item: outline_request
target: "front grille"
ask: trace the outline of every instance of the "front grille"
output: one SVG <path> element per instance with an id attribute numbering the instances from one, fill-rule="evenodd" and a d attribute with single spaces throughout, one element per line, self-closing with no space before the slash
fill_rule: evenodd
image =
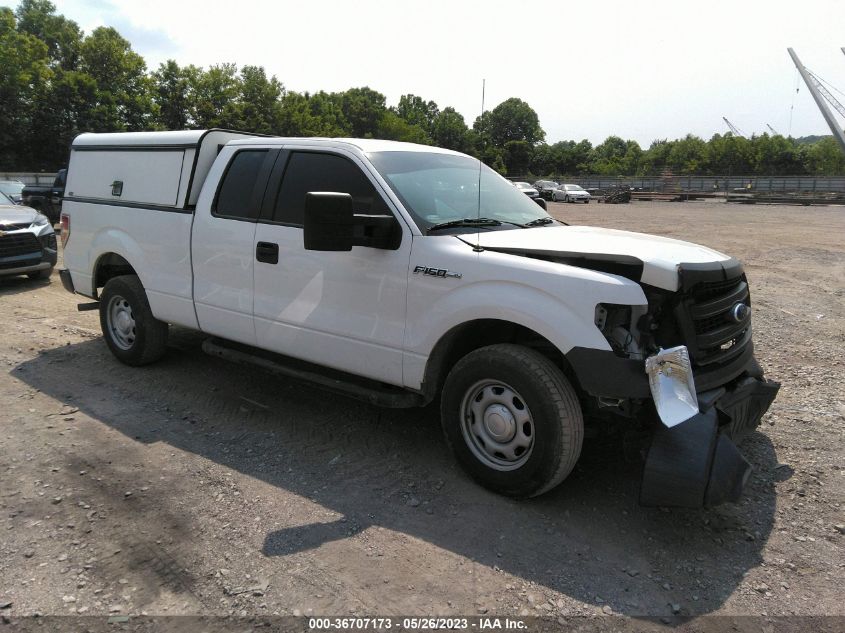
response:
<path id="1" fill-rule="evenodd" d="M 28 233 L 20 233 L 6 234 L 0 238 L 0 269 L 9 269 L 33 265 L 39 263 L 41 259 L 42 252 L 40 243 L 35 235 L 27 232 Z"/>
<path id="2" fill-rule="evenodd" d="M 28 228 L 31 224 L 31 222 L 24 222 L 22 223 L 0 223 L 0 231 L 15 231 Z"/>
<path id="3" fill-rule="evenodd" d="M 750 307 L 749 293 L 747 284 L 743 276 L 722 282 L 700 284 L 692 288 L 689 308 L 696 339 L 694 360 L 700 365 L 723 361 L 739 353 L 751 337 L 751 322 L 750 311 L 738 321 L 733 316 L 736 305 L 743 304 Z"/>

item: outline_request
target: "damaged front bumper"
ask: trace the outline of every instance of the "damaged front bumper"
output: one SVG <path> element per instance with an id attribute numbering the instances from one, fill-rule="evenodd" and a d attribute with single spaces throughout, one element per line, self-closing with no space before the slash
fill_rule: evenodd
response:
<path id="1" fill-rule="evenodd" d="M 777 395 L 780 384 L 760 377 L 745 376 L 729 388 L 722 388 L 698 394 L 699 412 L 685 422 L 670 428 L 660 424 L 654 436 L 645 461 L 640 498 L 641 504 L 649 506 L 669 506 L 690 507 L 713 506 L 726 502 L 734 502 L 739 499 L 750 475 L 751 467 L 739 451 L 734 442 L 758 426 L 762 417 Z"/>
<path id="2" fill-rule="evenodd" d="M 695 375 L 692 408 L 689 402 L 683 404 L 687 412 L 685 422 L 676 418 L 671 428 L 658 419 L 645 462 L 640 497 L 641 504 L 651 506 L 702 507 L 738 500 L 749 477 L 751 468 L 734 443 L 756 428 L 776 396 L 780 385 L 764 378 L 762 370 L 754 358 L 750 343 L 748 349 L 737 359 L 722 368 L 719 381 L 714 371 L 704 376 Z M 655 399 L 642 361 L 619 358 L 611 352 L 574 348 L 567 356 L 584 391 L 602 400 L 632 400 L 646 403 Z"/>

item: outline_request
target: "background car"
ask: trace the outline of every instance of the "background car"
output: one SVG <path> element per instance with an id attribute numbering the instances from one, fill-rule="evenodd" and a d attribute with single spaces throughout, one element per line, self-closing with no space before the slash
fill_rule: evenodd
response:
<path id="1" fill-rule="evenodd" d="M 554 190 L 552 196 L 552 201 L 577 202 L 589 203 L 591 198 L 591 194 L 578 185 L 574 184 L 561 184 L 558 189 Z"/>
<path id="2" fill-rule="evenodd" d="M 31 208 L 15 204 L 6 194 L 0 193 L 0 277 L 25 274 L 32 279 L 48 279 L 57 261 L 57 240 L 53 227 L 46 216 Z"/>
<path id="3" fill-rule="evenodd" d="M 554 190 L 559 187 L 559 183 L 548 180 L 539 180 L 532 185 L 539 193 L 541 197 L 548 200 L 552 200 Z"/>
<path id="4" fill-rule="evenodd" d="M 0 180 L 0 193 L 4 194 L 11 199 L 14 204 L 22 204 L 22 192 L 25 186 L 23 182 L 12 180 Z"/>
<path id="5" fill-rule="evenodd" d="M 535 198 L 539 197 L 539 192 L 530 183 L 526 182 L 513 182 L 513 185 L 531 198 Z"/>

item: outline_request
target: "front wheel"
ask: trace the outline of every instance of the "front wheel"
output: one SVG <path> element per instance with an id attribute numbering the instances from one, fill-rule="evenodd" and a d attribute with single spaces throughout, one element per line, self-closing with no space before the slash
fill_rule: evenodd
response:
<path id="1" fill-rule="evenodd" d="M 564 202 L 568 204 L 570 202 L 570 198 L 567 194 L 564 198 Z"/>
<path id="2" fill-rule="evenodd" d="M 112 353 L 122 362 L 128 365 L 137 366 L 147 364 L 159 359 L 165 353 L 168 331 L 168 325 L 153 316 L 142 284 L 136 275 L 125 275 L 112 278 L 106 283 L 100 298 L 100 323 L 105 340 Z"/>
<path id="3" fill-rule="evenodd" d="M 561 371 L 548 358 L 529 348 L 510 344 L 497 344 L 473 351 L 458 362 L 446 378 L 441 400 L 441 421 L 446 438 L 460 465 L 482 485 L 496 492 L 515 497 L 535 496 L 552 489 L 564 480 L 573 468 L 580 454 L 583 440 L 583 418 L 575 391 Z"/>

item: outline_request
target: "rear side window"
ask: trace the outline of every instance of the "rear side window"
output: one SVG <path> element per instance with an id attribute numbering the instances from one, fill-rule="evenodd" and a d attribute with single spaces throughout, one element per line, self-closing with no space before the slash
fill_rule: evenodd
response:
<path id="1" fill-rule="evenodd" d="M 238 152 L 231 161 L 224 175 L 217 197 L 214 210 L 216 215 L 228 218 L 239 219 L 254 221 L 258 218 L 262 192 L 256 190 L 263 179 L 259 180 L 260 171 L 268 154 L 267 150 L 248 150 Z"/>
<path id="2" fill-rule="evenodd" d="M 297 226 L 303 226 L 305 198 L 307 192 L 331 192 L 348 193 L 352 195 L 354 212 L 365 214 L 391 214 L 383 199 L 358 166 L 345 158 L 336 155 L 308 152 L 294 152 L 289 160 L 275 205 L 272 221 Z"/>

